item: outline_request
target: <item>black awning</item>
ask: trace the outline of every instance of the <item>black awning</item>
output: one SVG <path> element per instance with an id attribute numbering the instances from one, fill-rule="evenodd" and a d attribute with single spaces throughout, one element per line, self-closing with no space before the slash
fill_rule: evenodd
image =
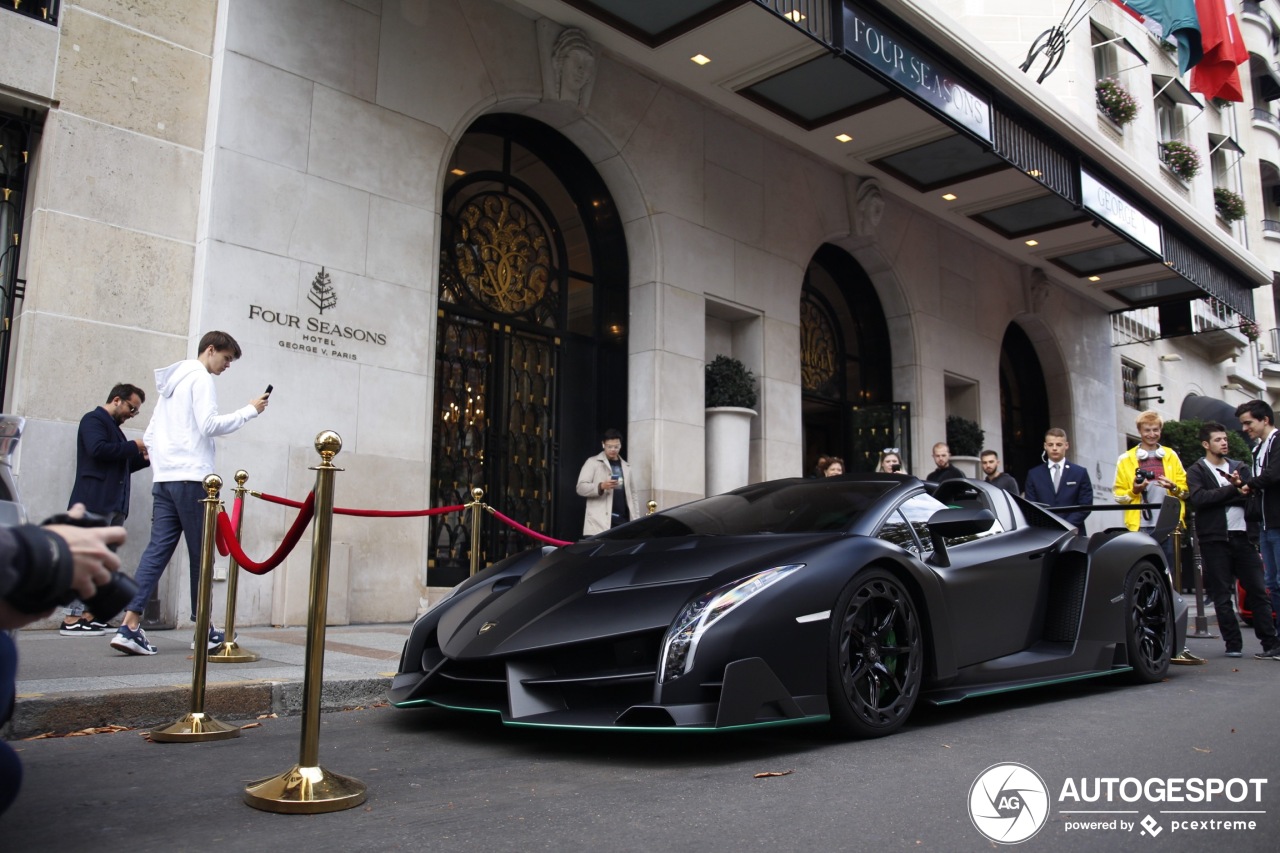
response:
<path id="1" fill-rule="evenodd" d="M 1236 407 L 1220 399 L 1199 395 L 1190 395 L 1183 401 L 1179 414 L 1179 420 L 1193 419 L 1208 422 L 1218 422 L 1224 424 L 1229 431 L 1240 431 L 1239 421 L 1235 414 Z"/>

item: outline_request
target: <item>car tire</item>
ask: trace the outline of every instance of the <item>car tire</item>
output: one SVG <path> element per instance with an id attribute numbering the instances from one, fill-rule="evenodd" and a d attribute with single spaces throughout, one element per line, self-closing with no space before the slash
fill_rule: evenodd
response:
<path id="1" fill-rule="evenodd" d="M 843 735 L 864 738 L 882 737 L 896 731 L 908 718 L 918 698 L 923 678 L 923 644 L 921 624 L 914 601 L 904 586 L 892 573 L 877 568 L 859 572 L 841 593 L 832 611 L 828 661 L 828 695 L 832 726 Z"/>
<path id="2" fill-rule="evenodd" d="M 1138 683 L 1153 683 L 1162 680 L 1167 675 L 1174 652 L 1175 630 L 1172 600 L 1164 572 L 1149 562 L 1139 562 L 1130 569 L 1126 578 L 1124 595 L 1126 644 L 1129 661 L 1132 668 L 1130 679 Z"/>

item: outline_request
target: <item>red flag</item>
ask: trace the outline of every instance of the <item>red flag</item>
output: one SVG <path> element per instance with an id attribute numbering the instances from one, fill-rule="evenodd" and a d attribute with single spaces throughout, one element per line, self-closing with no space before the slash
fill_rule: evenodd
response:
<path id="1" fill-rule="evenodd" d="M 1192 70 L 1190 89 L 1207 97 L 1239 102 L 1244 100 L 1243 92 L 1238 66 L 1249 59 L 1235 14 L 1227 15 L 1224 0 L 1196 0 L 1197 13 L 1200 23 L 1204 57 Z"/>

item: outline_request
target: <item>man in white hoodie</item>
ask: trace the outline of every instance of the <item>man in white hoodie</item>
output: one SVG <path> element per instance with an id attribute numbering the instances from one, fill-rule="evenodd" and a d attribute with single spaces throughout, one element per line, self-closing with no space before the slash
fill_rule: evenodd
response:
<path id="1" fill-rule="evenodd" d="M 241 346 L 227 333 L 213 330 L 202 337 L 197 358 L 184 360 L 155 371 L 159 400 L 144 437 L 153 473 L 153 517 L 150 541 L 142 556 L 135 577 L 139 592 L 125 610 L 123 622 L 110 644 L 113 648 L 131 655 L 151 655 L 157 653 L 140 626 L 141 615 L 182 536 L 186 541 L 190 558 L 192 619 L 195 612 L 198 592 L 203 521 L 204 478 L 214 472 L 215 449 L 214 437 L 234 432 L 266 408 L 269 394 L 263 394 L 233 413 L 219 415 L 213 377 L 222 373 L 241 355 Z M 211 627 L 209 641 L 212 649 L 224 639 Z"/>

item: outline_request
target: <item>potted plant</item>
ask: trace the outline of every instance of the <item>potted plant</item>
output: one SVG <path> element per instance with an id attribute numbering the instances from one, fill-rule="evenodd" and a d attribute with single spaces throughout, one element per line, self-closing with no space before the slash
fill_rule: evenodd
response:
<path id="1" fill-rule="evenodd" d="M 1138 111 L 1139 107 L 1137 100 L 1122 86 L 1117 82 L 1108 77 L 1098 81 L 1095 87 L 1096 100 L 1099 111 L 1111 121 L 1121 127 L 1133 121 Z"/>
<path id="2" fill-rule="evenodd" d="M 1198 152 L 1194 147 L 1179 141 L 1173 140 L 1161 143 L 1161 159 L 1178 178 L 1185 182 L 1189 182 L 1201 171 L 1201 160 Z"/>
<path id="3" fill-rule="evenodd" d="M 1228 223 L 1232 223 L 1244 218 L 1246 214 L 1245 203 L 1240 195 L 1229 189 L 1217 186 L 1214 190 L 1214 202 L 1218 216 Z"/>
<path id="4" fill-rule="evenodd" d="M 979 455 L 983 447 L 985 432 L 977 422 L 958 416 L 947 416 L 946 425 L 946 442 L 952 454 L 951 462 L 965 472 L 966 476 L 977 477 L 979 470 Z"/>
<path id="5" fill-rule="evenodd" d="M 751 409 L 756 405 L 757 395 L 754 375 L 740 360 L 724 355 L 717 355 L 713 361 L 706 365 L 705 390 L 705 404 L 708 408 L 719 407 L 737 407 Z"/>
<path id="6" fill-rule="evenodd" d="M 751 420 L 756 414 L 757 391 L 755 377 L 740 360 L 724 355 L 719 355 L 705 366 L 705 402 L 706 408 L 705 431 L 706 446 L 705 467 L 707 496 L 714 495 L 746 485 L 748 480 Z"/>

